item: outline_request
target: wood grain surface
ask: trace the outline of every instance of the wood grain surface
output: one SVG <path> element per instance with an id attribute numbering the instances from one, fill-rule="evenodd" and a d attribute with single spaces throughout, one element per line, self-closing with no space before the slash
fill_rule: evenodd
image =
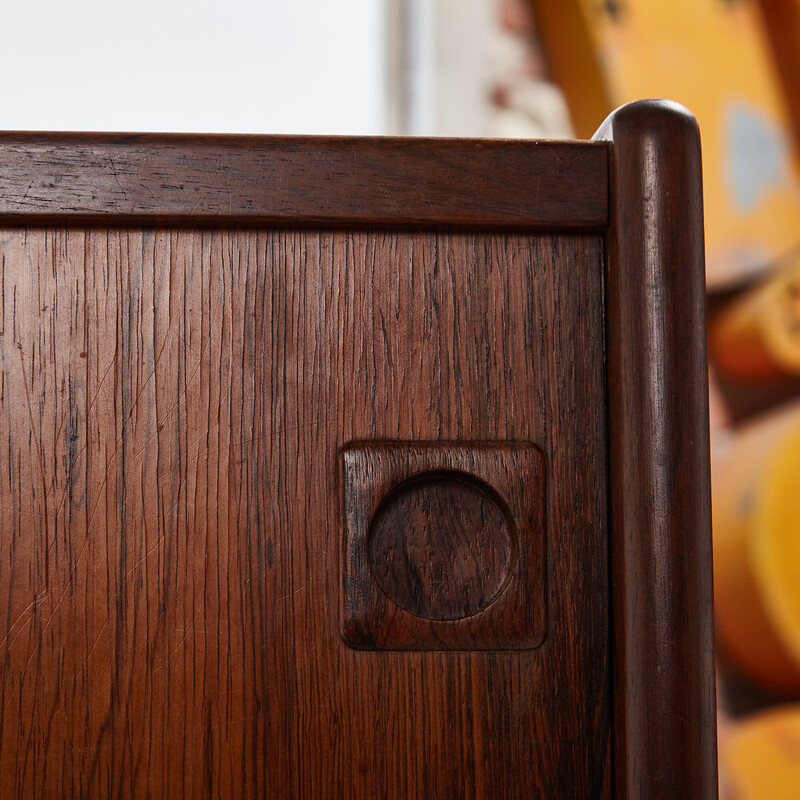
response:
<path id="1" fill-rule="evenodd" d="M 516 544 L 513 528 L 503 508 L 483 486 L 465 479 L 462 473 L 434 473 L 406 481 L 394 489 L 379 507 L 372 524 L 367 549 L 367 559 L 375 579 L 388 598 L 406 611 L 426 619 L 449 621 L 471 617 L 485 610 L 506 587 L 511 571 L 515 568 Z"/>
<path id="2" fill-rule="evenodd" d="M 624 105 L 610 116 L 596 136 L 612 141 L 612 217 L 607 243 L 607 293 L 610 469 L 612 492 L 612 557 L 615 700 L 616 796 L 627 799 L 670 800 L 681 797 L 709 800 L 717 797 L 717 780 L 707 365 L 705 347 L 705 304 L 702 185 L 699 131 L 694 117 L 683 107 L 664 100 Z"/>
<path id="3" fill-rule="evenodd" d="M 604 240 L 596 235 L 260 229 L 51 226 L 0 229 L 0 785 L 3 797 L 236 798 L 580 798 L 608 796 L 610 715 L 605 416 L 602 281 Z M 534 442 L 547 464 L 548 636 L 538 649 L 518 652 L 356 652 L 339 639 L 337 551 L 340 537 L 337 450 L 355 439 L 501 440 Z M 77 214 L 107 213 L 100 195 L 74 207 Z M 8 150 L 4 145 L 2 212 L 16 213 L 6 198 Z M 107 209 L 123 213 L 128 177 Z M 89 197 L 68 174 L 64 195 Z M 166 214 L 172 202 L 161 197 L 145 214 Z M 185 205 L 196 196 L 170 183 Z"/>
<path id="4" fill-rule="evenodd" d="M 400 138 L 81 134 L 39 134 L 1 133 L 0 138 L 0 217 L 21 222 L 179 223 L 210 222 L 359 225 L 381 223 L 439 226 L 553 228 L 602 231 L 608 220 L 607 148 L 603 145 L 574 142 Z"/>
<path id="5" fill-rule="evenodd" d="M 489 441 L 375 441 L 350 443 L 341 453 L 340 466 L 342 536 L 340 617 L 343 640 L 358 649 L 483 650 L 524 650 L 539 646 L 547 633 L 547 529 L 546 462 L 542 453 L 532 442 L 499 440 Z"/>

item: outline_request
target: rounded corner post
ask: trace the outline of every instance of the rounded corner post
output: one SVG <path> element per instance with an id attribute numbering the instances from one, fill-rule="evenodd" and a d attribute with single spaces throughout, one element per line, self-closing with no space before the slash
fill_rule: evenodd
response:
<path id="1" fill-rule="evenodd" d="M 618 143 L 628 136 L 640 137 L 650 135 L 670 138 L 677 135 L 696 139 L 695 143 L 699 149 L 699 129 L 696 118 L 689 109 L 679 103 L 664 99 L 647 99 L 627 103 L 614 110 L 603 122 L 593 137 L 594 140 L 606 140 Z"/>
<path id="2" fill-rule="evenodd" d="M 615 723 L 615 771 L 618 798 L 659 800 L 674 797 L 717 798 L 717 789 L 707 373 L 705 334 L 705 276 L 700 138 L 697 123 L 687 108 L 668 101 L 648 100 L 624 105 L 608 117 L 594 138 L 610 142 L 610 223 L 607 236 L 606 292 L 609 453 L 611 477 L 611 549 Z"/>

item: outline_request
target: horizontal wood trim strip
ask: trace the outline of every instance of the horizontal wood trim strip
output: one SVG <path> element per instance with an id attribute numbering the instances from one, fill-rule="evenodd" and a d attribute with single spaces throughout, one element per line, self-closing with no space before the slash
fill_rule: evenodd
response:
<path id="1" fill-rule="evenodd" d="M 374 137 L 326 137 L 0 133 L 0 221 L 43 222 L 64 221 L 129 222 L 225 222 L 324 225 L 397 224 L 603 230 L 608 220 L 608 151 L 606 143 Z"/>

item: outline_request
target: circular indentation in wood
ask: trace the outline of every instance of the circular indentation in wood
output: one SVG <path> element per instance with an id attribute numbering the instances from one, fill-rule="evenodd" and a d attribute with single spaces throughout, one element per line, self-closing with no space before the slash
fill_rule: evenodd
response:
<path id="1" fill-rule="evenodd" d="M 383 499 L 372 521 L 368 546 L 370 566 L 378 583 L 387 596 L 401 608 L 420 617 L 436 620 L 454 620 L 469 617 L 486 608 L 504 589 L 516 558 L 516 542 L 509 514 L 502 501 L 489 487 L 476 479 L 456 472 L 426 472 L 404 481 Z"/>

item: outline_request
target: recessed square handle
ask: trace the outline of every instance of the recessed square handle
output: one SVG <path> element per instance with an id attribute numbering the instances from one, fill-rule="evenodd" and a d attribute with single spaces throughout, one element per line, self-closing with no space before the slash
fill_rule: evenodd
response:
<path id="1" fill-rule="evenodd" d="M 539 646 L 546 632 L 546 535 L 544 455 L 529 442 L 380 442 L 352 442 L 340 452 L 340 478 L 343 530 L 341 555 L 340 622 L 342 640 L 355 649 L 398 650 L 494 650 L 527 649 Z"/>

